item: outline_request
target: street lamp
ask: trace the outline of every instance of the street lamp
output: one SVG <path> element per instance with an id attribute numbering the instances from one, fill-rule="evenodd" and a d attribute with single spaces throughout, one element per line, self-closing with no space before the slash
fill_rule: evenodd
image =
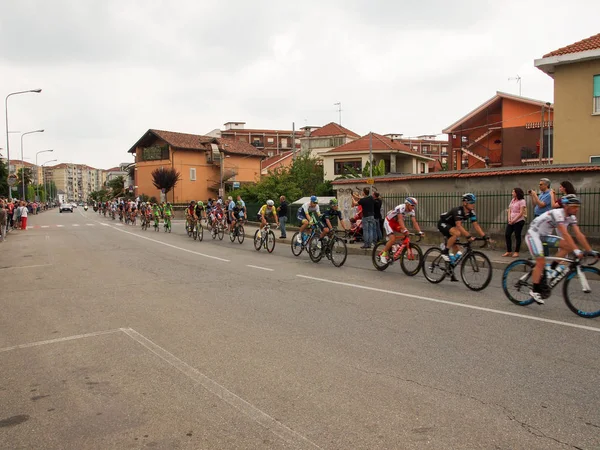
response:
<path id="1" fill-rule="evenodd" d="M 46 194 L 46 202 L 48 203 L 49 200 L 48 191 L 46 187 L 46 183 L 44 171 L 43 169 L 45 165 L 51 162 L 56 162 L 59 160 L 55 159 L 53 160 L 51 160 L 47 161 L 41 165 L 42 169 L 42 174 L 44 183 L 44 187 Z"/>
<path id="2" fill-rule="evenodd" d="M 51 149 L 46 150 L 38 151 L 36 154 L 36 172 L 39 172 L 38 165 L 38 155 L 41 153 L 48 152 L 52 152 L 55 150 Z M 36 173 L 36 199 L 40 198 L 39 197 L 39 181 L 38 176 L 37 178 L 38 173 Z"/>
<path id="3" fill-rule="evenodd" d="M 7 95 L 5 99 L 5 106 L 6 128 L 6 134 L 7 148 L 6 146 L 7 154 L 7 165 L 9 174 L 10 176 L 10 161 L 9 138 L 9 131 L 8 112 L 7 103 L 10 96 L 21 94 L 30 93 L 40 93 L 43 89 L 33 89 L 35 90 L 30 90 L 14 92 Z M 12 199 L 11 190 L 12 189 L 9 185 L 9 191 L 8 196 L 9 200 Z"/>
<path id="4" fill-rule="evenodd" d="M 44 132 L 44 129 L 38 129 L 40 130 L 35 130 L 27 132 L 21 134 L 21 161 L 24 162 L 23 147 L 23 137 L 26 135 L 34 133 L 39 133 Z M 22 186 L 23 200 L 26 200 L 25 189 L 25 179 L 24 174 L 25 166 L 23 162 L 22 173 Z"/>

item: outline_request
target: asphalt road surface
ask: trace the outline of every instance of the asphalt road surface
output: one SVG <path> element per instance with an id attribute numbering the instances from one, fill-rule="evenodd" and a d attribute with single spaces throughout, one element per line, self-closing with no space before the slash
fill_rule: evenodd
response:
<path id="1" fill-rule="evenodd" d="M 242 245 L 225 240 L 196 242 L 184 235 L 182 224 L 176 224 L 171 234 L 124 226 L 79 208 L 72 214 L 51 211 L 30 218 L 31 230 L 11 233 L 0 247 L 0 448 L 89 449 L 431 449 L 487 448 L 508 449 L 600 448 L 600 319 L 585 320 L 570 313 L 557 292 L 542 306 L 517 307 L 505 299 L 500 287 L 500 272 L 495 271 L 492 283 L 484 292 L 472 293 L 461 283 L 429 284 L 421 275 L 408 279 L 396 265 L 381 273 L 374 270 L 368 257 L 350 254 L 344 268 L 335 268 L 326 260 L 314 265 L 305 253 L 296 259 L 288 247 L 278 243 L 273 254 L 255 251 L 249 238 Z"/>

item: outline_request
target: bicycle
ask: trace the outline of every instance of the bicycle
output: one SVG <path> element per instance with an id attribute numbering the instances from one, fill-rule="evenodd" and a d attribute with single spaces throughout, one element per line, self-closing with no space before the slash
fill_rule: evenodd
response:
<path id="1" fill-rule="evenodd" d="M 312 261 L 318 263 L 324 256 L 331 261 L 335 267 L 341 267 L 345 262 L 348 254 L 345 239 L 348 235 L 346 230 L 343 233 L 344 239 L 337 236 L 338 230 L 333 229 L 321 239 L 321 246 L 319 249 L 318 245 L 319 239 L 317 238 L 311 239 L 307 250 Z"/>
<path id="2" fill-rule="evenodd" d="M 418 274 L 421 269 L 423 261 L 423 252 L 419 245 L 411 242 L 410 236 L 419 236 L 418 242 L 422 240 L 422 235 L 410 233 L 402 238 L 400 243 L 395 242 L 392 246 L 389 253 L 387 263 L 382 263 L 380 258 L 387 241 L 379 241 L 374 247 L 372 253 L 372 263 L 377 270 L 382 271 L 386 269 L 396 261 L 400 261 L 400 265 L 403 272 L 409 276 L 414 276 Z"/>
<path id="3" fill-rule="evenodd" d="M 216 219 L 212 224 L 211 233 L 213 239 L 216 239 L 217 235 L 219 238 L 219 240 L 223 240 L 224 234 L 224 230 L 225 228 L 222 221 L 220 219 Z"/>
<path id="4" fill-rule="evenodd" d="M 245 236 L 244 232 L 245 233 L 243 225 L 243 219 L 237 219 L 236 222 L 232 232 L 229 233 L 230 241 L 234 242 L 237 237 L 239 244 L 243 243 Z"/>
<path id="5" fill-rule="evenodd" d="M 304 250 L 308 251 L 309 246 L 316 233 L 316 225 L 311 225 L 309 229 L 310 230 L 310 234 L 303 232 L 302 237 L 301 243 L 297 243 L 297 237 L 299 234 L 299 232 L 294 233 L 291 240 L 291 246 L 292 252 L 294 256 L 299 256 L 302 252 Z"/>
<path id="6" fill-rule="evenodd" d="M 141 226 L 142 230 L 146 230 L 147 229 L 149 225 L 149 221 L 148 217 L 144 214 L 142 217 L 141 222 Z"/>
<path id="7" fill-rule="evenodd" d="M 600 317 L 600 270 L 593 266 L 599 261 L 599 255 L 594 256 L 587 256 L 580 260 L 575 259 L 546 256 L 546 260 L 556 261 L 569 264 L 566 268 L 553 276 L 554 271 L 547 266 L 544 270 L 541 283 L 543 300 L 549 298 L 553 289 L 563 280 L 563 298 L 568 308 L 577 315 L 584 318 L 593 318 Z M 531 279 L 533 269 L 536 261 L 529 259 L 521 259 L 513 262 L 505 268 L 502 279 L 502 287 L 505 294 L 510 301 L 521 306 L 526 306 L 534 302 L 529 293 L 533 286 Z M 571 283 L 577 276 L 579 283 Z M 568 289 L 574 285 L 573 289 Z M 579 299 L 578 294 L 582 294 Z M 512 287 L 515 291 L 511 292 Z"/>
<path id="8" fill-rule="evenodd" d="M 137 221 L 137 216 L 136 212 L 132 212 L 131 214 L 130 223 L 133 225 L 131 226 L 135 226 Z"/>
<path id="9" fill-rule="evenodd" d="M 262 234 L 260 229 L 256 230 L 254 237 L 254 248 L 258 251 L 263 247 L 269 252 L 267 253 L 272 253 L 275 247 L 275 241 L 276 243 L 275 235 L 270 228 L 270 224 L 268 223 L 263 227 Z"/>
<path id="10" fill-rule="evenodd" d="M 442 248 L 438 247 L 433 247 L 426 251 L 423 257 L 423 263 L 422 267 L 425 278 L 430 282 L 436 284 L 444 280 L 446 276 L 450 276 L 452 281 L 457 281 L 454 272 L 455 268 L 460 264 L 460 273 L 463 283 L 470 289 L 474 291 L 480 291 L 486 288 L 492 280 L 492 266 L 488 257 L 483 253 L 471 248 L 472 242 L 468 241 L 463 243 L 457 241 L 456 244 L 464 247 L 463 254 L 453 261 L 446 261 L 442 256 Z M 474 241 L 483 241 L 486 239 L 480 238 L 475 238 Z M 474 274 L 473 281 L 469 278 Z M 483 281 L 477 283 L 478 278 Z M 481 248 L 491 244 L 487 243 Z M 446 239 L 444 245 L 446 245 Z"/>
<path id="11" fill-rule="evenodd" d="M 201 223 L 201 219 L 199 219 L 195 221 L 193 234 L 194 240 L 202 241 L 203 239 L 203 228 Z"/>
<path id="12" fill-rule="evenodd" d="M 164 226 L 164 232 L 166 232 L 171 233 L 172 225 L 171 220 L 171 216 L 169 215 L 165 215 L 164 218 L 164 223 L 163 228 Z M 158 223 L 158 218 L 157 221 Z"/>

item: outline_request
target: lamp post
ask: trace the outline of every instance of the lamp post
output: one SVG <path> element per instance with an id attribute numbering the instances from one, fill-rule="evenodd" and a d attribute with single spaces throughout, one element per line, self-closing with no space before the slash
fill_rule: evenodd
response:
<path id="1" fill-rule="evenodd" d="M 46 201 L 48 204 L 49 198 L 48 191 L 46 187 L 46 181 L 44 171 L 43 169 L 45 165 L 51 162 L 55 162 L 59 160 L 55 159 L 53 160 L 47 161 L 41 165 L 42 169 L 42 173 L 44 184 L 44 189 L 46 193 Z"/>
<path id="2" fill-rule="evenodd" d="M 46 150 L 38 151 L 36 154 L 36 171 L 39 171 L 38 166 L 38 155 L 41 153 L 48 152 L 52 152 L 55 150 L 51 149 Z M 37 179 L 37 173 L 36 175 L 36 201 L 39 197 L 39 179 Z"/>
<path id="3" fill-rule="evenodd" d="M 9 174 L 10 176 L 10 161 L 9 138 L 9 129 L 8 114 L 8 110 L 7 103 L 10 96 L 28 93 L 41 93 L 42 89 L 33 89 L 35 90 L 30 90 L 14 92 L 7 95 L 5 99 L 5 107 L 6 129 L 6 137 L 7 147 L 6 146 L 7 153 L 7 165 Z M 9 191 L 8 196 L 9 200 L 12 199 L 11 191 L 11 187 L 9 185 Z"/>
<path id="4" fill-rule="evenodd" d="M 27 132 L 21 134 L 21 159 L 23 163 L 22 172 L 22 186 L 23 200 L 26 200 L 25 189 L 25 180 L 24 173 L 25 167 L 24 163 L 23 146 L 23 137 L 28 134 L 44 132 L 44 129 L 38 129 L 40 130 L 35 130 Z"/>

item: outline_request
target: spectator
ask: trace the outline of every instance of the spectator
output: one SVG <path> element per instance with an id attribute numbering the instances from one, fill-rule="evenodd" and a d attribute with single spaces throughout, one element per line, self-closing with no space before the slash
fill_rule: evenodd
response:
<path id="1" fill-rule="evenodd" d="M 534 207 L 534 217 L 537 217 L 546 212 L 549 211 L 554 203 L 554 192 L 550 188 L 551 184 L 549 178 L 541 178 L 539 184 L 540 191 L 539 195 L 535 190 L 529 190 L 528 192 L 531 196 Z"/>
<path id="2" fill-rule="evenodd" d="M 374 199 L 374 214 L 376 233 L 376 241 L 378 242 L 382 240 L 383 234 L 383 221 L 381 209 L 382 209 L 382 201 L 378 192 L 374 192 L 372 195 Z"/>
<path id="3" fill-rule="evenodd" d="M 286 197 L 282 195 L 280 198 L 280 205 L 277 209 L 277 213 L 280 226 L 280 231 L 281 233 L 280 238 L 286 239 L 286 224 L 288 217 L 288 202 L 286 201 Z M 240 196 L 238 196 L 238 199 L 241 200 Z"/>
<path id="4" fill-rule="evenodd" d="M 519 256 L 521 244 L 521 235 L 525 222 L 526 206 L 526 202 L 524 199 L 524 193 L 521 188 L 515 187 L 512 192 L 512 199 L 507 210 L 508 216 L 508 220 L 505 233 L 507 251 L 501 256 L 506 257 L 510 257 L 512 250 L 512 234 L 515 233 L 515 252 L 511 254 L 515 258 Z"/>
<path id="5" fill-rule="evenodd" d="M 21 230 L 25 230 L 27 229 L 28 209 L 26 205 L 25 201 L 22 201 L 19 210 L 20 210 Z"/>
<path id="6" fill-rule="evenodd" d="M 6 231 L 7 215 L 7 209 L 5 208 L 5 204 L 3 199 L 0 199 L 0 242 L 3 242 L 5 238 Z"/>
<path id="7" fill-rule="evenodd" d="M 364 244 L 359 248 L 365 249 L 369 249 L 374 242 L 376 235 L 376 224 L 374 216 L 375 203 L 374 198 L 370 195 L 369 188 L 363 188 L 363 196 L 360 200 L 356 201 L 356 198 L 353 202 L 353 206 L 359 205 L 362 209 L 362 218 L 363 236 Z"/>
<path id="8" fill-rule="evenodd" d="M 240 201 L 242 205 L 243 208 L 247 207 L 246 206 L 244 201 L 242 200 L 241 195 L 237 195 L 237 201 Z"/>
<path id="9" fill-rule="evenodd" d="M 21 202 L 14 200 L 14 220 L 13 229 L 20 229 L 21 227 Z"/>
<path id="10" fill-rule="evenodd" d="M 560 183 L 559 188 L 559 192 L 560 196 L 559 198 L 555 198 L 555 201 L 553 205 L 553 208 L 561 208 L 563 207 L 561 203 L 560 202 L 560 197 L 570 194 L 576 194 L 576 191 L 572 183 L 568 181 L 564 181 Z"/>
<path id="11" fill-rule="evenodd" d="M 7 234 L 10 226 L 10 228 L 14 228 L 14 220 L 13 222 L 14 214 L 14 208 L 15 206 L 13 201 L 9 201 L 7 206 L 7 212 L 8 214 L 6 228 Z"/>

